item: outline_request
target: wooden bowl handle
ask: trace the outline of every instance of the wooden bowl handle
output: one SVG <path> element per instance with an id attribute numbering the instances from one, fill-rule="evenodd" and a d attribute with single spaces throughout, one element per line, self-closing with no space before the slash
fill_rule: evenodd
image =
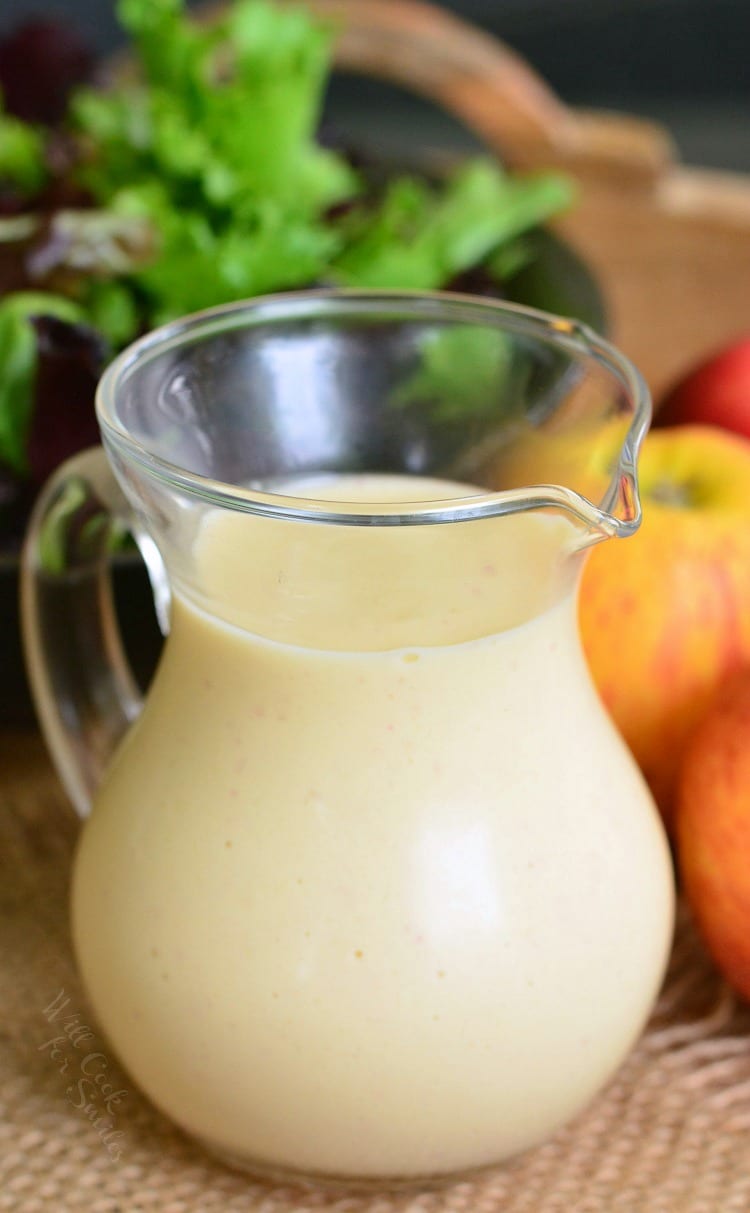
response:
<path id="1" fill-rule="evenodd" d="M 342 69 L 390 81 L 433 100 L 458 118 L 511 165 L 556 164 L 586 172 L 623 170 L 623 176 L 639 179 L 656 177 L 673 157 L 672 144 L 662 129 L 654 124 L 625 116 L 578 111 L 568 108 L 522 58 L 503 43 L 447 11 L 424 0 L 305 0 L 305 6 L 317 15 L 341 26 L 335 54 L 336 65 Z"/>
<path id="2" fill-rule="evenodd" d="M 342 69 L 385 79 L 429 98 L 457 116 L 491 147 L 506 147 L 528 141 L 553 146 L 567 143 L 573 135 L 574 119 L 564 105 L 520 57 L 497 40 L 437 6 L 417 0 L 306 0 L 306 8 L 340 25 L 341 33 L 336 46 L 336 65 Z"/>

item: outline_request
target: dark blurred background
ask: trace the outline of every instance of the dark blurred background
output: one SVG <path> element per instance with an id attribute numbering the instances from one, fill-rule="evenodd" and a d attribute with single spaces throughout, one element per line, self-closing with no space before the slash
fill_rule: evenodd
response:
<path id="1" fill-rule="evenodd" d="M 657 119 L 670 129 L 686 162 L 750 172 L 750 0 L 450 0 L 446 6 L 502 37 L 530 61 L 560 95 L 571 104 L 623 110 Z M 429 107 L 394 90 L 368 81 L 341 78 L 335 82 L 328 106 L 334 122 L 344 135 L 367 136 L 370 143 L 403 147 L 405 143 L 456 146 L 466 145 L 466 136 L 458 126 Z M 28 16 L 53 14 L 78 23 L 101 52 L 107 52 L 122 44 L 114 14 L 114 0 L 0 0 L 0 32 Z"/>

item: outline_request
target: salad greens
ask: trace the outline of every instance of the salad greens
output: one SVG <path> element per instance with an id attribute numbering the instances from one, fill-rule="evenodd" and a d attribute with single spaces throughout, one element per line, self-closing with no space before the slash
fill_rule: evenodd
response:
<path id="1" fill-rule="evenodd" d="M 524 235 L 572 202 L 569 181 L 553 174 L 524 178 L 509 175 L 489 158 L 470 161 L 445 182 L 401 175 L 379 189 L 342 154 L 321 145 L 317 138 L 336 30 L 304 10 L 263 0 L 236 0 L 209 24 L 189 19 L 182 0 L 119 0 L 117 16 L 132 41 L 133 67 L 104 89 L 79 88 L 72 94 L 62 126 L 45 128 L 0 111 L 0 191 L 13 190 L 23 203 L 0 221 L 0 258 L 20 230 L 24 293 L 7 293 L 0 301 L 0 463 L 22 475 L 35 380 L 35 348 L 29 319 L 34 310 L 91 327 L 116 350 L 144 329 L 198 309 L 262 293 L 317 284 L 394 288 L 440 289 L 481 263 L 498 275 L 514 271 L 530 254 Z"/>

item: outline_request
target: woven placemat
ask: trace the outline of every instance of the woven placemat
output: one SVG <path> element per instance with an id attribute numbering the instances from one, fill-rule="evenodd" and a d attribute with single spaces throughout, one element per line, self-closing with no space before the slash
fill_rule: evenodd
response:
<path id="1" fill-rule="evenodd" d="M 669 974 L 649 1028 L 608 1089 L 587 1112 L 542 1147 L 472 1182 L 429 1193 L 371 1197 L 274 1187 L 254 1182 L 217 1164 L 158 1114 L 139 1094 L 92 1031 L 86 1003 L 76 977 L 68 936 L 67 883 L 77 825 L 35 735 L 0 735 L 0 1210 L 16 1213 L 106 1213 L 244 1211 L 275 1213 L 320 1209 L 351 1213 L 606 1213 L 746 1213 L 750 1208 L 750 1009 L 741 1007 L 715 974 L 682 912 Z M 77 1087 L 83 1043 L 88 1053 L 101 1048 L 116 1090 L 125 1092 L 108 1107 L 102 1097 L 82 1103 Z"/>

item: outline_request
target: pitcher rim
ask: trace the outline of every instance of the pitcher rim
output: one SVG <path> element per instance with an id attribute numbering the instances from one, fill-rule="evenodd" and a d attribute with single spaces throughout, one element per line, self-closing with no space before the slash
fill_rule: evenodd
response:
<path id="1" fill-rule="evenodd" d="M 642 375 L 628 357 L 583 322 L 505 300 L 493 300 L 455 292 L 318 288 L 258 296 L 201 310 L 159 326 L 128 345 L 105 369 L 96 390 L 96 412 L 103 439 L 155 478 L 208 504 L 278 519 L 345 525 L 414 525 L 466 521 L 500 516 L 525 510 L 558 508 L 573 516 L 593 534 L 624 537 L 638 530 L 642 514 L 637 468 L 638 454 L 651 420 L 651 395 Z M 632 405 L 632 415 L 601 505 L 562 484 L 541 484 L 420 502 L 377 503 L 336 501 L 242 487 L 189 471 L 159 456 L 132 436 L 116 414 L 119 384 L 139 365 L 193 340 L 256 324 L 300 318 L 328 318 L 342 311 L 349 314 L 408 308 L 400 318 L 468 322 L 502 321 L 504 330 L 549 341 L 600 364 L 620 383 Z"/>

